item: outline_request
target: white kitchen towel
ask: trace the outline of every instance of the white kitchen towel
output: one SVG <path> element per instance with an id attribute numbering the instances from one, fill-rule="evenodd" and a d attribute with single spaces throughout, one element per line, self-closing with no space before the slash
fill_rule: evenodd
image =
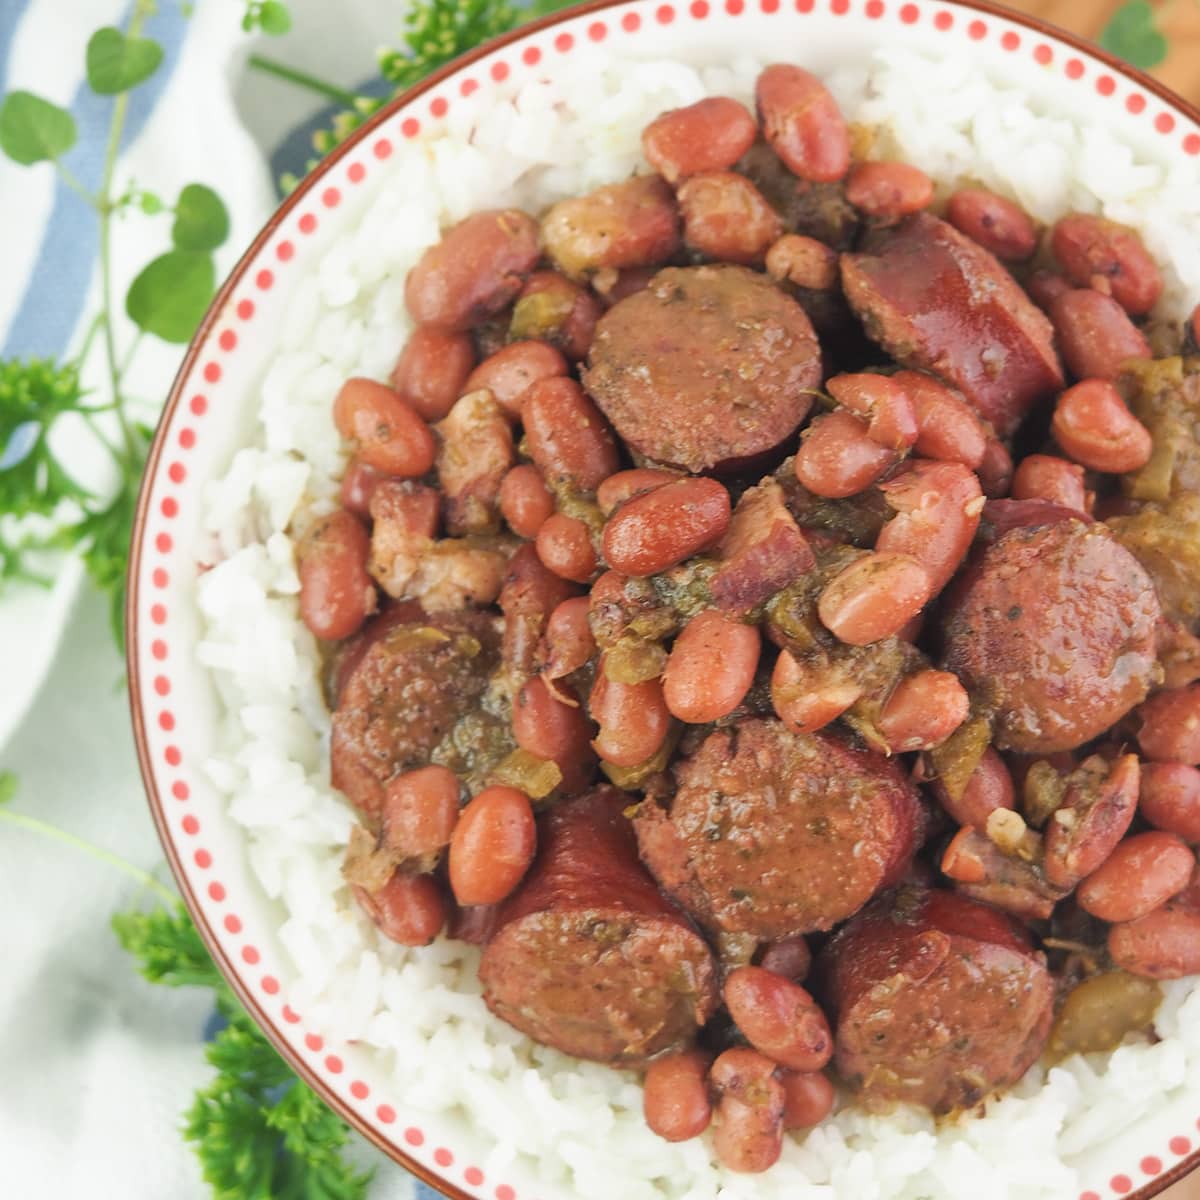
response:
<path id="1" fill-rule="evenodd" d="M 6 1199 L 189 1200 L 209 1195 L 180 1130 L 180 1115 L 208 1076 L 201 1039 L 212 1008 L 205 992 L 177 992 L 143 983 L 111 934 L 109 916 L 140 901 L 136 883 L 70 848 L 0 825 L 0 1197 Z M 224 199 L 232 219 L 231 237 L 217 256 L 222 272 L 231 266 L 276 202 L 267 162 L 275 142 L 321 104 L 277 81 L 248 76 L 243 68 L 251 45 L 240 28 L 241 0 L 198 0 L 189 18 L 179 0 L 161 0 L 145 28 L 167 51 L 156 76 L 133 92 L 118 175 L 171 200 L 187 182 L 209 183 Z M 20 778 L 16 809 L 52 822 L 167 878 L 133 758 L 121 664 L 111 644 L 104 602 L 86 589 L 73 606 L 0 604 L 0 624 L 16 622 L 17 644 L 63 635 L 55 663 L 23 722 L 0 750 L 0 765 Z M 0 158 L 0 356 L 61 356 L 78 344 L 84 317 L 96 312 L 98 243 L 95 216 L 47 165 L 25 169 Z M 72 110 L 80 140 L 64 161 L 87 187 L 98 183 L 112 101 L 92 95 L 84 84 L 84 47 L 95 28 L 128 23 L 131 0 L 0 0 L 0 93 L 24 87 Z M 395 38 L 403 6 L 383 0 L 292 0 L 296 31 L 284 42 L 258 46 L 348 85 L 371 75 L 373 45 Z M 138 215 L 120 221 L 114 239 L 116 307 L 122 340 L 131 334 L 120 300 L 136 271 L 169 246 L 169 218 Z M 145 338 L 129 383 L 152 415 L 167 391 L 182 351 Z M 380 1168 L 371 1200 L 412 1200 L 412 1179 L 362 1145 L 360 1159 Z M 0 662 L 0 688 L 36 686 L 36 670 L 14 657 Z M 99 359 L 92 358 L 84 378 L 102 388 Z"/>

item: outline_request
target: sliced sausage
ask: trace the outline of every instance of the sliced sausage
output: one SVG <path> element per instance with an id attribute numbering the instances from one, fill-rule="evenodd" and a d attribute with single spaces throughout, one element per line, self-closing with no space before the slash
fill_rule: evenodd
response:
<path id="1" fill-rule="evenodd" d="M 1104 527 L 1069 520 L 1035 529 L 1013 529 L 984 550 L 952 590 L 945 629 L 944 662 L 993 716 L 997 746 L 1035 754 L 1071 749 L 1099 735 L 1144 698 L 1155 672 L 1155 632 L 1161 613 L 1151 580 L 1133 557 Z"/>
<path id="2" fill-rule="evenodd" d="M 1010 434 L 1035 403 L 1062 388 L 1063 376 L 1053 344 L 1052 325 L 995 257 L 945 222 L 922 212 L 872 242 L 868 252 L 842 255 L 842 279 L 846 297 L 867 326 L 869 335 L 906 366 L 928 369 L 959 389 L 980 415 L 993 424 L 1000 435 Z"/>
<path id="3" fill-rule="evenodd" d="M 939 1114 L 971 1108 L 992 1091 L 1016 1082 L 1038 1058 L 1049 1034 L 1053 1013 L 1054 983 L 1042 954 L 1031 949 L 1027 936 L 1005 914 L 953 894 L 911 886 L 883 898 L 839 931 L 823 950 L 817 964 L 835 1022 L 837 1070 L 867 1109 L 886 1109 L 897 1101 L 920 1104 Z"/>
<path id="4" fill-rule="evenodd" d="M 331 782 L 361 811 L 372 817 L 380 815 L 387 783 L 404 770 L 427 764 L 435 747 L 461 717 L 474 707 L 497 662 L 498 639 L 494 619 L 478 612 L 425 616 L 414 606 L 397 610 L 380 616 L 359 635 L 359 644 L 351 649 L 332 723 Z"/>
<path id="5" fill-rule="evenodd" d="M 643 858 L 662 886 L 708 929 L 775 940 L 830 927 L 855 912 L 881 887 L 895 881 L 910 862 L 924 818 L 915 790 L 896 765 L 873 753 L 853 749 L 832 737 L 790 733 L 777 720 L 753 718 L 711 733 L 694 754 L 675 765 L 676 792 L 668 812 L 649 800 L 640 807 L 634 821 Z"/>
<path id="6" fill-rule="evenodd" d="M 635 1065 L 665 1051 L 684 1048 L 719 1004 L 715 961 L 701 936 L 661 894 L 637 859 L 636 844 L 624 811 L 633 798 L 608 787 L 556 805 L 538 820 L 538 856 L 522 884 L 502 908 L 478 969 L 486 1001 L 491 1011 L 537 1041 L 581 1058 L 621 1065 Z"/>
<path id="7" fill-rule="evenodd" d="M 821 378 L 820 353 L 812 326 L 802 309 L 765 277 L 736 266 L 713 266 L 660 271 L 648 288 L 616 304 L 598 323 L 584 385 L 630 448 L 656 462 L 698 472 L 726 465 L 771 451 L 794 433 L 812 405 L 807 389 L 816 388 Z"/>

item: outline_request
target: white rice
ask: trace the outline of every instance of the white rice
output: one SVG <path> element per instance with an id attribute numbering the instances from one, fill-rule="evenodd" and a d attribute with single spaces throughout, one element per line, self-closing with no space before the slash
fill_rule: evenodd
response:
<path id="1" fill-rule="evenodd" d="M 328 783 L 328 718 L 318 686 L 318 650 L 296 615 L 298 583 L 288 529 L 295 514 L 331 505 L 346 458 L 331 421 L 331 398 L 349 373 L 386 377 L 409 327 L 403 305 L 404 275 L 443 225 L 480 208 L 514 204 L 530 211 L 641 169 L 639 130 L 657 113 L 717 92 L 749 100 L 760 63 L 747 60 L 703 70 L 672 62 L 628 64 L 598 53 L 558 84 L 529 83 L 510 106 L 453 105 L 449 136 L 403 145 L 392 158 L 392 180 L 293 293 L 280 346 L 262 381 L 260 421 L 224 477 L 207 487 L 205 529 L 220 552 L 198 586 L 204 634 L 199 650 L 224 706 L 219 746 L 208 773 L 247 835 L 252 872 L 281 911 L 281 941 L 298 977 L 287 995 L 310 1029 L 372 1047 L 400 1100 L 431 1113 L 458 1114 L 495 1140 L 488 1177 L 520 1159 L 546 1186 L 584 1197 L 659 1200 L 871 1200 L 951 1197 L 1061 1199 L 1078 1193 L 1076 1162 L 1126 1129 L 1132 1115 L 1168 1104 L 1200 1070 L 1200 992 L 1190 980 L 1169 985 L 1157 1023 L 1159 1045 L 1137 1043 L 1030 1075 L 985 1113 L 938 1126 L 916 1109 L 874 1118 L 848 1106 L 804 1138 L 788 1138 L 779 1165 L 759 1178 L 733 1175 L 715 1166 L 707 1140 L 670 1146 L 645 1128 L 636 1078 L 540 1048 L 488 1014 L 479 994 L 475 950 L 449 940 L 412 952 L 381 938 L 352 902 L 338 872 L 354 814 Z M 1137 227 L 1166 272 L 1163 313 L 1179 318 L 1200 295 L 1200 184 L 1194 171 L 1169 174 L 1106 131 L 1039 112 L 1027 94 L 995 84 L 976 66 L 892 48 L 829 81 L 848 116 L 884 130 L 886 147 L 947 184 L 969 178 L 1012 197 L 1043 221 L 1070 209 L 1097 211 Z"/>

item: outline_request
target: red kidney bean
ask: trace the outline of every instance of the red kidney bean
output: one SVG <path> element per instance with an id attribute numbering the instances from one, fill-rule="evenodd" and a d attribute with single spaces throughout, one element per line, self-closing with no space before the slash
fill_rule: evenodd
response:
<path id="1" fill-rule="evenodd" d="M 1186 325 L 1186 340 L 1188 349 L 1193 353 L 1200 351 L 1200 303 L 1191 313 Z"/>
<path id="2" fill-rule="evenodd" d="M 799 935 L 768 944 L 757 963 L 764 969 L 797 983 L 802 983 L 807 976 L 811 966 L 812 954 L 804 937 Z"/>
<path id="3" fill-rule="evenodd" d="M 383 473 L 353 457 L 349 463 L 343 476 L 340 491 L 340 498 L 343 507 L 355 515 L 365 520 L 369 517 L 371 500 L 375 490 L 379 483 L 387 478 Z"/>
<path id="4" fill-rule="evenodd" d="M 945 741 L 967 718 L 971 706 L 967 692 L 953 673 L 929 669 L 916 672 L 902 680 L 895 688 L 884 706 L 876 724 L 891 753 L 931 749 Z"/>
<path id="5" fill-rule="evenodd" d="M 539 257 L 538 226 L 528 215 L 517 210 L 491 210 L 471 215 L 447 231 L 440 242 L 427 250 L 407 277 L 405 288 L 406 307 L 416 323 L 451 330 L 467 330 L 505 307 L 519 293 L 524 278 L 534 269 Z"/>
<path id="6" fill-rule="evenodd" d="M 1162 762 L 1178 762 L 1193 766 L 1200 764 L 1200 683 L 1194 683 L 1183 688 L 1160 690 L 1144 702 L 1136 712 L 1139 725 L 1138 742 L 1143 754 L 1149 759 Z"/>
<path id="7" fill-rule="evenodd" d="M 672 257 L 679 247 L 679 221 L 675 198 L 669 186 L 657 175 L 639 176 L 597 189 L 588 195 L 563 200 L 553 206 L 542 219 L 541 233 L 545 251 L 558 269 L 571 278 L 581 279 L 598 270 L 639 267 L 663 263 Z"/>
<path id="8" fill-rule="evenodd" d="M 929 575 L 923 566 L 910 555 L 874 552 L 864 555 L 837 574 L 824 589 L 818 601 L 818 613 L 823 624 L 841 641 L 858 646 L 866 645 L 890 636 L 905 625 L 929 600 L 931 593 Z"/>
<path id="9" fill-rule="evenodd" d="M 905 388 L 891 377 L 868 373 L 835 375 L 826 381 L 826 389 L 840 405 L 868 421 L 867 433 L 872 440 L 890 450 L 905 450 L 917 442 L 918 426 L 913 404 Z"/>
<path id="10" fill-rule="evenodd" d="M 860 494 L 897 463 L 898 455 L 870 437 L 867 422 L 846 411 L 835 411 L 816 417 L 803 435 L 794 463 L 795 476 L 810 491 L 825 498 L 838 499 Z"/>
<path id="11" fill-rule="evenodd" d="M 832 1111 L 836 1096 L 834 1086 L 826 1076 L 819 1072 L 798 1072 L 784 1070 L 778 1073 L 786 1095 L 782 1126 L 786 1129 L 810 1128 L 819 1124 Z"/>
<path id="12" fill-rule="evenodd" d="M 530 538 L 536 537 L 543 524 L 554 512 L 554 500 L 544 483 L 537 468 L 528 464 L 521 464 L 509 470 L 502 481 L 499 494 L 499 504 L 501 512 L 510 527 L 521 537 Z"/>
<path id="13" fill-rule="evenodd" d="M 360 886 L 353 886 L 352 891 L 358 903 L 385 936 L 401 945 L 420 946 L 429 944 L 443 928 L 447 914 L 446 900 L 433 877 L 426 874 L 412 875 L 397 871 L 379 892 L 372 894 Z"/>
<path id="14" fill-rule="evenodd" d="M 340 509 L 318 522 L 304 539 L 298 551 L 300 588 L 299 601 L 300 615 L 306 626 L 316 637 L 332 641 L 347 638 L 357 631 L 370 613 L 375 610 L 377 599 L 374 583 L 366 570 L 371 545 L 366 529 L 356 517 Z"/>
<path id="15" fill-rule="evenodd" d="M 560 695 L 551 690 L 542 678 L 536 677 L 525 684 L 513 703 L 512 724 L 515 740 L 520 748 L 539 758 L 554 761 L 562 773 L 562 789 L 567 795 L 579 791 L 590 782 L 594 760 L 590 745 L 594 730 L 582 705 L 564 702 L 574 699 L 568 688 L 560 688 Z"/>
<path id="16" fill-rule="evenodd" d="M 606 517 L 611 515 L 621 504 L 635 496 L 679 479 L 680 473 L 657 468 L 635 468 L 619 471 L 602 482 L 597 490 L 596 497 L 601 510 Z"/>
<path id="17" fill-rule="evenodd" d="M 549 482 L 564 481 L 583 491 L 594 491 L 604 479 L 616 472 L 619 462 L 616 442 L 608 423 L 577 382 L 567 378 L 550 378 L 535 383 L 526 394 L 523 410 L 523 419 L 530 456 Z"/>
<path id="18" fill-rule="evenodd" d="M 732 167 L 755 142 L 758 130 L 753 117 L 741 103 L 726 97 L 709 97 L 687 106 L 665 112 L 644 128 L 642 135 L 643 153 L 652 167 L 670 183 L 704 172 L 724 170 Z"/>
<path id="19" fill-rule="evenodd" d="M 798 287 L 821 291 L 833 289 L 839 281 L 839 256 L 833 249 L 815 238 L 796 234 L 784 234 L 767 251 L 765 263 L 767 271 L 777 281 L 790 283 Z"/>
<path id="20" fill-rule="evenodd" d="M 731 1016 L 743 1034 L 755 1049 L 781 1065 L 797 1071 L 817 1071 L 828 1063 L 833 1053 L 833 1038 L 823 1012 L 805 989 L 787 979 L 761 967 L 744 965 L 732 971 L 725 980 L 723 996 Z"/>
<path id="21" fill-rule="evenodd" d="M 778 655 L 771 679 L 771 699 L 776 715 L 792 732 L 811 733 L 823 728 L 842 714 L 862 696 L 863 685 L 854 681 L 837 677 L 827 679 L 821 669 L 799 661 L 785 649 Z"/>
<path id="22" fill-rule="evenodd" d="M 1055 887 L 1070 888 L 1092 873 L 1107 859 L 1128 829 L 1136 812 L 1141 771 L 1136 755 L 1128 754 L 1115 759 L 1103 779 L 1070 783 L 1064 800 L 1046 825 L 1044 841 L 1044 869 L 1046 880 Z"/>
<path id="23" fill-rule="evenodd" d="M 680 479 L 633 498 L 620 507 L 606 522 L 603 533 L 604 556 L 610 566 L 625 575 L 642 577 L 659 573 L 716 543 L 726 531 L 732 515 L 729 492 L 719 483 L 706 477 L 689 477 Z"/>
<path id="24" fill-rule="evenodd" d="M 851 167 L 846 183 L 845 192 L 847 200 L 855 207 L 869 216 L 884 221 L 893 222 L 926 208 L 933 201 L 934 183 L 924 172 L 904 162 L 860 162 Z"/>
<path id="25" fill-rule="evenodd" d="M 1120 373 L 1122 364 L 1131 359 L 1152 358 L 1150 344 L 1116 301 L 1093 289 L 1075 289 L 1066 292 L 1051 302 L 1049 313 L 1057 334 L 1059 349 L 1069 369 L 1079 379 L 1115 379 Z"/>
<path id="26" fill-rule="evenodd" d="M 426 474 L 434 465 L 436 446 L 432 432 L 419 415 L 389 387 L 364 378 L 357 377 L 349 380 L 340 389 L 334 404 L 334 422 L 340 434 L 355 444 L 357 457 L 363 462 L 386 474 L 404 478 L 414 478 Z"/>
<path id="27" fill-rule="evenodd" d="M 651 1130 L 667 1141 L 680 1142 L 699 1136 L 709 1126 L 712 1116 L 707 1077 L 711 1056 L 702 1050 L 692 1049 L 667 1055 L 652 1062 L 647 1069 L 644 1081 L 643 1110 L 646 1123 Z"/>
<path id="28" fill-rule="evenodd" d="M 603 671 L 603 659 L 589 698 L 589 710 L 600 731 L 591 744 L 602 759 L 619 767 L 635 767 L 651 758 L 662 745 L 670 726 L 670 715 L 665 702 L 661 681 L 656 678 L 632 685 L 609 680 Z"/>
<path id="29" fill-rule="evenodd" d="M 732 713 L 742 701 L 753 683 L 761 647 L 758 629 L 730 618 L 710 608 L 692 618 L 677 637 L 669 656 L 663 676 L 663 694 L 668 709 L 678 720 L 698 724 L 715 721 Z"/>
<path id="30" fill-rule="evenodd" d="M 702 173 L 691 177 L 679 188 L 677 196 L 684 225 L 684 241 L 689 248 L 708 258 L 751 266 L 762 266 L 768 250 L 782 232 L 782 223 L 778 215 L 748 178 L 735 172 L 723 171 Z"/>
<path id="31" fill-rule="evenodd" d="M 568 375 L 569 367 L 561 352 L 546 342 L 527 340 L 510 343 L 488 357 L 469 375 L 464 386 L 466 392 L 487 388 L 510 416 L 520 420 L 525 393 L 538 381 Z"/>
<path id="32" fill-rule="evenodd" d="M 457 776 L 444 766 L 430 765 L 397 775 L 386 784 L 382 813 L 383 842 L 390 848 L 412 857 L 436 853 L 449 844 L 459 815 L 460 785 Z"/>
<path id="33" fill-rule="evenodd" d="M 542 524 L 536 536 L 536 546 L 538 557 L 547 568 L 563 578 L 578 583 L 587 583 L 596 571 L 597 560 L 589 529 L 583 521 L 556 512 Z"/>
<path id="34" fill-rule="evenodd" d="M 756 106 L 763 135 L 789 170 L 801 178 L 817 182 L 833 182 L 841 179 L 850 167 L 850 143 L 847 125 L 832 95 L 815 75 L 791 64 L 773 64 L 761 73 L 756 84 Z"/>
<path id="35" fill-rule="evenodd" d="M 1167 762 L 1148 762 L 1143 764 L 1139 808 L 1142 815 L 1154 828 L 1174 833 L 1193 845 L 1200 844 L 1200 770 L 1186 764 Z"/>
<path id="36" fill-rule="evenodd" d="M 713 1143 L 717 1158 L 728 1169 L 745 1173 L 758 1173 L 769 1169 L 777 1160 L 781 1152 L 785 1093 L 771 1060 L 749 1048 L 735 1047 L 723 1052 L 715 1061 L 710 1072 L 710 1081 L 717 1098 L 716 1120 Z"/>
<path id="37" fill-rule="evenodd" d="M 1106 380 L 1090 379 L 1077 384 L 1063 392 L 1057 403 L 1050 429 L 1061 447 L 1072 459 L 1093 470 L 1116 473 L 1138 470 L 1149 461 L 1153 448 L 1151 434 L 1130 411 L 1114 385 Z"/>
<path id="38" fill-rule="evenodd" d="M 1025 285 L 1026 290 L 1039 307 L 1048 312 L 1056 299 L 1074 289 L 1070 281 L 1059 272 L 1043 269 L 1032 272 Z"/>
<path id="39" fill-rule="evenodd" d="M 985 447 L 984 456 L 977 469 L 979 483 L 984 495 L 989 498 L 995 499 L 1007 496 L 1014 471 L 1012 456 L 1002 442 L 995 438 L 990 438 Z"/>
<path id="40" fill-rule="evenodd" d="M 449 859 L 449 880 L 456 899 L 460 905 L 493 904 L 505 899 L 517 886 L 533 859 L 536 846 L 536 827 L 530 800 L 523 792 L 511 787 L 493 786 L 484 789 L 462 810 L 450 844 Z"/>
<path id="41" fill-rule="evenodd" d="M 982 188 L 964 188 L 955 192 L 947 202 L 946 219 L 957 229 L 1000 259 L 1011 261 L 1023 261 L 1032 256 L 1037 244 L 1036 230 L 1030 217 L 1014 203 Z"/>
<path id="42" fill-rule="evenodd" d="M 892 381 L 904 390 L 908 397 L 914 414 L 917 430 L 914 450 L 921 457 L 942 461 L 961 463 L 974 471 L 984 461 L 988 444 L 988 435 L 980 419 L 960 395 L 939 381 L 922 372 L 905 370 L 891 376 Z"/>
<path id="43" fill-rule="evenodd" d="M 497 601 L 505 619 L 502 638 L 502 656 L 505 666 L 522 679 L 536 670 L 538 649 L 549 617 L 558 604 L 578 594 L 577 586 L 550 571 L 541 561 L 533 544 L 525 543 L 518 547 L 511 560 Z"/>
<path id="44" fill-rule="evenodd" d="M 1073 521 L 1089 524 L 1095 523 L 1092 516 L 1083 510 L 1065 506 L 1049 500 L 1035 499 L 1024 500 L 1003 499 L 986 501 L 983 515 L 984 527 L 981 539 L 986 542 L 993 542 L 1015 528 L 1038 528 L 1054 524 Z"/>
<path id="45" fill-rule="evenodd" d="M 1087 502 L 1083 468 L 1060 457 L 1050 455 L 1032 454 L 1023 459 L 1014 473 L 1011 492 L 1013 500 L 1044 500 L 1086 512 Z"/>
<path id="46" fill-rule="evenodd" d="M 1052 229 L 1050 243 L 1053 254 L 1071 280 L 1081 287 L 1095 286 L 1101 280 L 1106 284 L 1113 298 L 1131 315 L 1143 315 L 1153 308 L 1162 293 L 1163 283 L 1161 273 L 1136 232 L 1129 228 L 1095 215 L 1074 213 L 1059 220 Z"/>
<path id="47" fill-rule="evenodd" d="M 988 817 L 997 809 L 1015 809 L 1015 789 L 1011 774 L 1003 759 L 992 747 L 988 747 L 968 780 L 961 796 L 957 800 L 952 797 L 940 779 L 933 781 L 934 795 L 954 820 L 960 825 L 986 829 Z"/>
<path id="48" fill-rule="evenodd" d="M 475 364 L 475 351 L 470 335 L 422 325 L 413 331 L 390 375 L 392 385 L 400 396 L 427 422 L 443 419 L 460 395 L 469 390 L 464 386 Z"/>
<path id="49" fill-rule="evenodd" d="M 578 362 L 585 358 L 590 348 L 596 323 L 602 311 L 600 303 L 590 290 L 553 271 L 539 271 L 530 276 L 519 295 L 510 319 L 509 336 L 515 339 L 532 338 L 541 339 L 560 349 L 571 361 Z"/>
<path id="50" fill-rule="evenodd" d="M 904 473 L 880 486 L 887 503 L 898 514 L 886 524 L 876 540 L 876 551 L 910 555 L 927 570 L 932 595 L 940 592 L 963 560 L 976 532 L 984 502 L 978 480 L 970 470 L 960 464 L 917 461 Z"/>
<path id="51" fill-rule="evenodd" d="M 1170 833 L 1152 831 L 1127 838 L 1116 846 L 1109 858 L 1076 889 L 1076 900 L 1085 911 L 1102 920 L 1113 923 L 1133 921 L 1151 912 L 1187 886 L 1197 865 L 1195 856 L 1182 839 Z"/>
<path id="52" fill-rule="evenodd" d="M 1115 965 L 1129 973 L 1156 979 L 1173 979 L 1200 973 L 1200 912 L 1178 903 L 1169 903 L 1134 921 L 1115 925 L 1109 930 L 1108 948 Z"/>
<path id="53" fill-rule="evenodd" d="M 569 675 L 583 666 L 595 655 L 597 647 L 589 623 L 589 597 L 583 596 L 565 600 L 556 607 L 548 619 L 544 636 L 544 644 L 547 651 L 545 664 L 542 673 L 545 678 L 553 680 Z"/>

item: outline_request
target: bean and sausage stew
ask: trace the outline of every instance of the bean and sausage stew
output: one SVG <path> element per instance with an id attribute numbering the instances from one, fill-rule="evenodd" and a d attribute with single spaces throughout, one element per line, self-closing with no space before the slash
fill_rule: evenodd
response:
<path id="1" fill-rule="evenodd" d="M 334 423 L 353 450 L 337 510 L 313 519 L 300 544 L 301 616 L 327 648 L 333 782 L 360 813 L 344 869 L 357 900 L 388 938 L 420 946 L 442 931 L 482 946 L 480 976 L 491 1011 L 537 1040 L 583 1058 L 645 1070 L 645 1118 L 665 1139 L 693 1138 L 714 1121 L 716 1154 L 733 1170 L 764 1171 L 780 1153 L 782 1130 L 816 1125 L 835 1104 L 834 1077 L 867 1109 L 911 1101 L 942 1115 L 974 1106 L 1043 1056 L 1110 1048 L 1152 1020 L 1160 981 L 1200 971 L 1200 640 L 1200 363 L 1196 317 L 1184 331 L 1153 322 L 1161 273 L 1133 231 L 1092 215 L 1070 214 L 1043 231 L 1010 200 L 971 186 L 946 197 L 914 166 L 871 159 L 871 131 L 849 128 L 819 80 L 792 65 L 770 65 L 757 80 L 757 113 L 717 97 L 659 116 L 642 133 L 649 173 L 558 203 L 538 217 L 514 210 L 480 212 L 449 229 L 408 275 L 405 302 L 416 325 L 387 384 L 352 377 L 335 397 Z"/>

